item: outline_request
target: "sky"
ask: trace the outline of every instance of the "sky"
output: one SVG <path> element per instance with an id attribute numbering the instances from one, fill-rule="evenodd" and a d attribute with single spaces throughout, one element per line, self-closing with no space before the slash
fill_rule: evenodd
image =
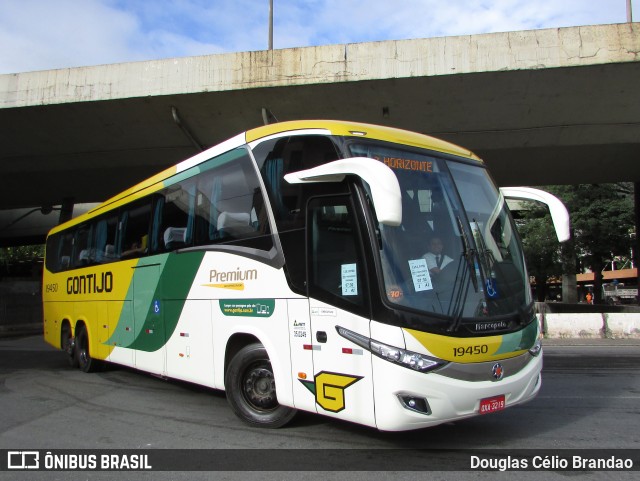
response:
<path id="1" fill-rule="evenodd" d="M 0 0 L 0 74 L 169 58 L 268 49 L 269 0 Z M 273 41 L 275 49 L 349 43 L 435 37 L 627 22 L 626 0 L 274 0 L 274 28 Z M 640 0 L 632 0 L 634 20 L 640 21 Z"/>

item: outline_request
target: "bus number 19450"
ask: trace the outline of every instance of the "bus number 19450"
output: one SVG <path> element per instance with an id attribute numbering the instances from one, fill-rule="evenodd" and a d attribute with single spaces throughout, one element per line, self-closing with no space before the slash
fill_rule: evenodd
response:
<path id="1" fill-rule="evenodd" d="M 453 353 L 454 357 L 459 357 L 479 355 L 488 353 L 488 345 L 484 344 L 480 345 L 471 346 L 463 347 L 453 347 Z"/>

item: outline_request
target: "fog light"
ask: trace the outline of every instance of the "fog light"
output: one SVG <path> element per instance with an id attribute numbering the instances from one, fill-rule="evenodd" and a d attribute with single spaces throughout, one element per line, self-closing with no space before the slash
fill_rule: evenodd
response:
<path id="1" fill-rule="evenodd" d="M 426 399 L 419 397 L 408 395 L 398 395 L 398 399 L 399 399 L 404 408 L 413 411 L 423 414 L 430 415 L 431 411 L 428 403 Z"/>

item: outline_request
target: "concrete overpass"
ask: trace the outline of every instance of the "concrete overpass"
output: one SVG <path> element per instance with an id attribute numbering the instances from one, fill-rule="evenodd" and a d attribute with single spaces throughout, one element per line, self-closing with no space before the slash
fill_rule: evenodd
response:
<path id="1" fill-rule="evenodd" d="M 208 146 L 262 123 L 262 108 L 269 108 L 279 120 L 307 118 L 337 118 L 385 124 L 431 134 L 470 148 L 484 158 L 500 186 L 627 181 L 640 181 L 640 23 L 629 23 L 466 36 L 367 43 L 239 53 L 0 75 L 0 210 L 61 204 L 67 198 L 79 203 L 100 201 L 139 180 L 199 151 L 197 145 Z"/>

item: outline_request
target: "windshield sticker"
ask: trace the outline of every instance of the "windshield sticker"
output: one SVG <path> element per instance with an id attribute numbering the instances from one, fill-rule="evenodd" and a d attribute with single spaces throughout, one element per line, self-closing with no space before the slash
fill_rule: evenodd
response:
<path id="1" fill-rule="evenodd" d="M 416 292 L 429 290 L 433 290 L 433 287 L 426 260 L 427 259 L 421 258 L 422 259 L 409 260 L 410 271 L 413 280 L 414 286 Z"/>
<path id="2" fill-rule="evenodd" d="M 397 286 L 394 286 L 390 287 L 387 293 L 388 298 L 396 301 L 402 298 L 403 296 L 403 292 L 401 288 Z"/>
<path id="3" fill-rule="evenodd" d="M 343 264 L 341 267 L 342 295 L 345 296 L 353 296 L 358 295 L 357 272 L 356 264 Z"/>
<path id="4" fill-rule="evenodd" d="M 496 279 L 492 277 L 493 278 L 487 278 L 485 281 L 485 285 L 486 289 L 485 291 L 487 295 L 490 299 L 497 299 L 500 297 L 499 294 L 497 287 L 497 283 Z"/>

